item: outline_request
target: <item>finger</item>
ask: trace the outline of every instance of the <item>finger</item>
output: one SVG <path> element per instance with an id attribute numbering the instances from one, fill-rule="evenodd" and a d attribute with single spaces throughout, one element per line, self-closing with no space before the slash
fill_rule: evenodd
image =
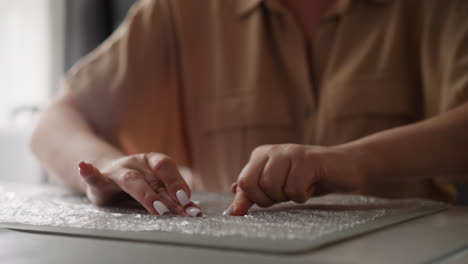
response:
<path id="1" fill-rule="evenodd" d="M 84 186 L 88 198 L 93 204 L 100 205 L 106 205 L 114 201 L 123 199 L 125 196 L 121 189 L 113 182 L 108 178 L 101 174 L 101 172 L 93 165 L 89 163 L 81 161 L 78 165 L 79 169 L 79 173 L 84 182 Z"/>
<path id="2" fill-rule="evenodd" d="M 259 180 L 261 175 L 268 160 L 268 157 L 265 155 L 259 155 L 257 156 L 253 156 L 247 165 L 243 169 L 240 174 L 238 181 L 238 185 L 237 190 L 242 189 L 244 194 L 250 201 L 255 203 L 260 206 L 265 207 L 270 206 L 274 203 L 261 189 L 259 185 Z"/>
<path id="3" fill-rule="evenodd" d="M 147 183 L 150 187 L 161 199 L 165 201 L 164 203 L 171 212 L 179 215 L 188 216 L 183 207 L 169 194 L 167 189 L 163 182 L 161 180 L 153 178 Z"/>
<path id="4" fill-rule="evenodd" d="M 237 182 L 233 182 L 235 183 L 232 183 L 231 188 L 231 192 L 234 194 L 236 194 L 237 190 L 237 186 L 238 186 Z"/>
<path id="5" fill-rule="evenodd" d="M 288 200 L 287 196 L 284 193 L 283 188 L 287 181 L 288 174 L 291 167 L 291 163 L 289 158 L 282 157 L 277 155 L 272 155 L 269 159 L 267 163 L 259 181 L 261 190 L 275 202 L 283 202 Z"/>
<path id="6" fill-rule="evenodd" d="M 172 212 L 179 215 L 190 216 L 194 217 L 197 216 L 202 216 L 202 211 L 199 205 L 198 205 L 191 201 L 186 197 L 181 199 L 181 193 L 180 189 L 177 193 L 178 200 L 175 200 L 166 188 L 160 188 L 157 194 L 169 202 L 167 202 L 168 206 Z M 188 203 L 183 204 L 182 206 L 180 201 L 184 201 L 182 200 L 188 200 Z"/>
<path id="7" fill-rule="evenodd" d="M 202 210 L 199 205 L 193 202 L 191 202 L 185 206 L 185 213 L 186 213 L 192 217 L 196 217 L 203 216 L 203 214 Z"/>
<path id="8" fill-rule="evenodd" d="M 291 167 L 289 175 L 287 177 L 287 181 L 284 187 L 284 193 L 287 197 L 288 200 L 291 200 L 297 203 L 303 203 L 308 200 L 311 196 L 311 190 L 314 190 L 313 185 L 315 183 L 310 183 L 306 180 L 308 179 L 307 174 L 314 173 L 314 172 L 303 170 L 304 166 L 300 166 L 297 161 L 292 160 Z"/>
<path id="9" fill-rule="evenodd" d="M 233 201 L 226 211 L 222 214 L 224 215 L 228 215 L 237 216 L 245 215 L 252 206 L 254 203 L 249 200 L 242 189 L 237 187 L 237 191 L 235 197 Z"/>
<path id="10" fill-rule="evenodd" d="M 121 189 L 127 193 L 143 206 L 147 211 L 153 214 L 157 214 L 162 215 L 170 211 L 181 215 L 188 216 L 181 209 L 177 210 L 175 204 L 172 200 L 165 196 L 157 193 L 152 189 L 146 181 L 142 172 L 136 170 L 130 169 L 123 169 L 118 173 L 111 176 L 115 182 L 119 185 Z"/>
<path id="11" fill-rule="evenodd" d="M 95 187 L 106 186 L 110 184 L 114 185 L 114 183 L 109 179 L 103 176 L 100 171 L 91 164 L 83 161 L 82 161 L 78 163 L 79 171 L 79 173 L 82 178 L 85 182 L 87 184 L 93 187 Z"/>
<path id="12" fill-rule="evenodd" d="M 188 212 L 175 200 L 174 199 L 168 192 L 166 188 L 164 187 L 165 188 L 160 188 L 159 191 L 156 191 L 157 195 L 159 196 L 161 201 L 166 205 L 169 211 L 175 214 L 183 216 L 192 216 L 191 214 L 187 213 L 189 212 L 193 214 L 192 209 L 188 210 L 190 208 L 198 208 L 193 206 L 188 208 L 187 207 Z M 198 216 L 198 213 L 197 213 L 193 216 Z M 201 211 L 199 208 L 199 212 L 201 213 Z"/>
<path id="13" fill-rule="evenodd" d="M 146 159 L 151 170 L 155 177 L 149 177 L 147 181 L 152 182 L 159 180 L 163 183 L 166 188 L 175 200 L 179 202 L 183 207 L 190 203 L 190 198 L 191 192 L 189 187 L 181 175 L 174 161 L 165 155 L 151 153 L 146 155 Z"/>
<path id="14" fill-rule="evenodd" d="M 167 193 L 167 199 L 171 198 L 177 205 L 181 205 L 183 208 L 179 206 L 174 207 L 176 213 L 181 215 L 181 211 L 190 216 L 201 216 L 202 212 L 201 208 L 190 200 L 190 189 L 181 175 L 175 163 L 169 158 L 160 154 L 148 154 L 146 157 L 154 177 L 147 178 L 147 180 L 151 186 L 163 183 L 165 188 L 154 188 L 159 193 Z"/>

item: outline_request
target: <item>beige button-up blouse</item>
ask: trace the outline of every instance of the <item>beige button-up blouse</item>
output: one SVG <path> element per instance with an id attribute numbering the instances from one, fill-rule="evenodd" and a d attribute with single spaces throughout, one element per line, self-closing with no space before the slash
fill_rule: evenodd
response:
<path id="1" fill-rule="evenodd" d="M 94 51 L 77 63 L 65 77 L 64 86 L 77 101 L 82 110 L 94 113 L 97 132 L 127 153 L 162 152 L 174 158 L 180 165 L 192 168 L 194 175 L 192 185 L 195 190 L 227 191 L 257 145 L 279 143 L 294 143 L 330 146 L 350 141 L 380 131 L 431 117 L 465 102 L 468 94 L 468 2 L 431 0 L 411 1 L 355 1 L 337 0 L 319 26 L 313 41 L 308 41 L 293 17 L 277 0 L 142 0 L 133 7 L 126 20 L 114 34 Z M 361 192 L 388 197 L 419 197 L 447 200 L 454 198 L 450 185 L 440 183 L 438 178 L 419 182 L 368 182 Z M 100 99 L 100 105 L 86 104 L 90 97 Z"/>

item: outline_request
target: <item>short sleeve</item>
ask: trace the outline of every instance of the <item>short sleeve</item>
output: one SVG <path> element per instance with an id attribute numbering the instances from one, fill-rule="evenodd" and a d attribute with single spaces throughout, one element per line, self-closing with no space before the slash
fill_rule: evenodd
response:
<path id="1" fill-rule="evenodd" d="M 450 32 L 447 37 L 446 42 L 447 64 L 445 68 L 444 77 L 446 90 L 442 97 L 441 110 L 446 110 L 467 102 L 468 102 L 468 1 L 457 1 L 453 8 L 453 12 L 450 16 L 445 29 Z"/>
<path id="2" fill-rule="evenodd" d="M 104 134 L 107 139 L 113 138 L 127 153 L 156 151 L 165 153 L 172 156 L 179 156 L 183 148 L 182 129 L 180 107 L 179 84 L 177 70 L 177 50 L 176 35 L 171 16 L 169 1 L 165 0 L 143 0 L 136 3 L 131 9 L 122 25 L 102 44 L 72 67 L 63 79 L 63 88 L 67 95 L 90 120 L 97 130 L 97 134 Z"/>
<path id="3" fill-rule="evenodd" d="M 427 101 L 433 103 L 430 107 L 433 114 L 444 112 L 454 108 L 464 103 L 468 102 L 468 1 L 460 0 L 453 0 L 451 1 L 433 1 L 429 4 L 431 11 L 426 12 L 425 20 L 423 20 L 424 32 L 422 40 L 422 44 L 423 48 L 422 53 L 424 92 Z"/>

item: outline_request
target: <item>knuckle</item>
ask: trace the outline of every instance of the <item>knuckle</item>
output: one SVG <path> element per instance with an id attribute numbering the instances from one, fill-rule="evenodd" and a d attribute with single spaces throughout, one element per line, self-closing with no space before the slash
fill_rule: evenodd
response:
<path id="1" fill-rule="evenodd" d="M 148 152 L 144 154 L 145 158 L 146 158 L 159 157 L 165 156 L 165 155 L 160 153 L 154 152 Z"/>
<path id="2" fill-rule="evenodd" d="M 277 183 L 273 180 L 269 178 L 265 177 L 261 177 L 260 181 L 259 182 L 261 188 L 265 190 L 272 190 L 276 188 L 277 188 Z"/>
<path id="3" fill-rule="evenodd" d="M 292 153 L 285 151 L 282 151 L 275 153 L 272 159 L 275 163 L 280 163 L 284 165 L 285 164 L 289 164 L 290 161 L 293 157 Z"/>
<path id="4" fill-rule="evenodd" d="M 162 156 L 156 164 L 155 163 L 154 169 L 156 172 L 159 171 L 164 170 L 168 168 L 174 167 L 176 166 L 175 163 L 170 157 L 166 156 Z"/>
<path id="5" fill-rule="evenodd" d="M 261 155 L 265 153 L 270 149 L 271 145 L 261 145 L 263 146 L 259 146 L 255 148 L 252 152 L 252 156 Z"/>
<path id="6" fill-rule="evenodd" d="M 135 154 L 137 155 L 132 155 L 126 156 L 117 160 L 114 165 L 114 166 L 123 167 L 133 167 L 137 164 L 141 162 L 141 158 L 140 158 L 139 154 Z"/>
<path id="7" fill-rule="evenodd" d="M 135 159 L 141 160 L 145 159 L 145 158 L 147 155 L 147 153 L 141 153 L 132 155 Z"/>
<path id="8" fill-rule="evenodd" d="M 165 186 L 161 181 L 155 180 L 156 181 L 151 181 L 148 183 L 151 189 L 157 194 L 159 194 L 166 191 L 166 187 Z"/>
<path id="9" fill-rule="evenodd" d="M 137 155 L 139 154 L 135 155 L 131 155 L 127 157 L 127 162 L 132 163 L 136 163 L 140 161 L 141 159 L 141 155 Z"/>
<path id="10" fill-rule="evenodd" d="M 267 150 L 270 154 L 271 153 L 275 152 L 281 149 L 281 145 L 277 144 L 275 145 L 267 145 L 266 148 L 267 146 Z"/>
<path id="11" fill-rule="evenodd" d="M 126 186 L 135 182 L 136 181 L 141 180 L 143 179 L 143 175 L 139 172 L 135 170 L 131 170 L 124 172 L 120 177 L 120 183 L 125 186 Z"/>
<path id="12" fill-rule="evenodd" d="M 284 148 L 284 152 L 288 155 L 293 155 L 299 153 L 300 153 L 301 149 L 300 145 L 294 144 L 286 144 Z"/>
<path id="13" fill-rule="evenodd" d="M 251 159 L 256 156 L 260 155 L 260 151 L 259 147 L 258 147 L 254 149 L 251 153 L 250 157 Z"/>
<path id="14" fill-rule="evenodd" d="M 241 179 L 239 179 L 238 182 L 238 187 L 245 191 L 248 187 L 248 184 L 247 184 L 245 179 L 243 178 Z"/>
<path id="15" fill-rule="evenodd" d="M 243 178 L 238 181 L 238 187 L 244 191 L 244 192 L 249 193 L 253 188 L 252 184 L 250 183 L 248 179 L 244 178 Z"/>

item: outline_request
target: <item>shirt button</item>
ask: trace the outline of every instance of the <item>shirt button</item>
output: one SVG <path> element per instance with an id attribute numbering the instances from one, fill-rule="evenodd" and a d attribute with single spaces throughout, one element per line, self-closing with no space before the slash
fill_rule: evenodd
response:
<path id="1" fill-rule="evenodd" d="M 304 119 L 306 119 L 306 120 L 310 118 L 311 116 L 311 108 L 310 106 L 306 106 L 304 110 Z"/>

